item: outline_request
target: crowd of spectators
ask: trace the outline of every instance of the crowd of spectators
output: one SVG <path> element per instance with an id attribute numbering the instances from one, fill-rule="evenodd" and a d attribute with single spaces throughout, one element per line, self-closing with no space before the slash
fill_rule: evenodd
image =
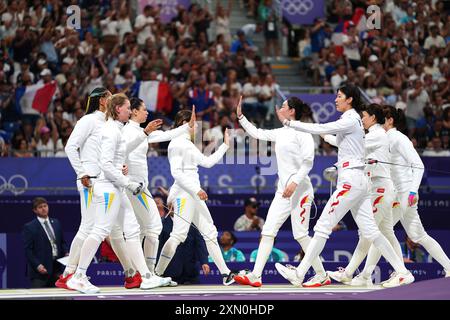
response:
<path id="1" fill-rule="evenodd" d="M 198 119 L 202 119 L 206 142 L 220 140 L 225 128 L 239 128 L 234 110 L 239 98 L 243 94 L 243 112 L 258 125 L 269 127 L 274 125 L 273 108 L 276 102 L 277 85 L 270 62 L 280 60 L 279 34 L 284 32 L 284 25 L 279 25 L 276 0 L 243 0 L 248 17 L 253 17 L 255 23 L 242 26 L 237 33 L 231 33 L 230 18 L 232 7 L 243 5 L 240 1 L 217 1 L 217 7 L 210 10 L 193 1 L 189 8 L 178 7 L 178 14 L 171 22 L 163 23 L 160 16 L 161 7 L 147 5 L 142 12 L 136 10 L 136 1 L 81 1 L 81 29 L 68 28 L 66 8 L 70 1 L 34 0 L 31 5 L 25 0 L 0 1 L 0 156 L 30 157 L 65 156 L 63 148 L 77 120 L 83 116 L 88 94 L 96 86 L 105 86 L 113 93 L 124 92 L 131 96 L 138 81 L 160 81 L 169 85 L 170 102 L 151 112 L 149 120 L 157 117 L 165 119 L 164 129 L 168 129 L 177 111 L 196 104 Z M 393 105 L 406 111 L 408 135 L 421 154 L 429 156 L 450 156 L 449 132 L 450 128 L 450 83 L 449 51 L 450 19 L 444 1 L 430 0 L 409 1 L 405 0 L 332 0 L 327 2 L 326 19 L 316 19 L 314 25 L 302 28 L 304 34 L 298 44 L 302 70 L 311 77 L 314 85 L 336 89 L 346 81 L 358 84 L 368 97 L 376 102 Z M 38 83 L 45 83 L 57 82 L 57 89 L 46 113 L 23 109 L 17 97 L 19 90 Z M 380 28 L 367 29 L 366 7 L 375 3 L 382 8 L 374 17 L 380 19 Z M 316 154 L 335 155 L 337 151 L 316 136 Z M 253 45 L 252 34 L 262 32 L 265 40 L 264 49 Z M 149 157 L 164 154 L 164 144 L 149 147 Z M 314 121 L 310 114 L 305 113 L 302 120 Z"/>
<path id="2" fill-rule="evenodd" d="M 449 63 L 450 49 L 450 21 L 449 8 L 444 1 L 430 0 L 420 0 L 414 1 L 404 0 L 362 1 L 334 0 L 327 2 L 327 19 L 316 19 L 313 26 L 302 30 L 303 34 L 298 46 L 301 59 L 302 71 L 311 76 L 315 85 L 319 86 L 332 87 L 334 91 L 345 82 L 353 82 L 362 88 L 367 97 L 378 103 L 393 105 L 405 111 L 407 119 L 407 133 L 419 152 L 427 156 L 450 156 L 449 138 L 450 122 L 450 67 Z M 368 19 L 364 14 L 368 5 L 379 5 L 381 10 Z M 381 22 L 378 29 L 377 21 Z"/>
<path id="3" fill-rule="evenodd" d="M 256 27 L 248 26 L 234 35 L 230 29 L 230 15 L 233 5 L 241 5 L 235 1 L 217 1 L 217 7 L 210 10 L 193 1 L 188 9 L 178 5 L 178 15 L 169 22 L 163 23 L 160 16 L 161 6 L 146 6 L 141 13 L 135 9 L 138 1 L 80 1 L 81 13 L 81 29 L 68 28 L 66 7 L 74 1 L 34 0 L 31 6 L 24 0 L 0 1 L 0 152 L 2 156 L 30 157 L 34 156 L 49 157 L 66 156 L 63 149 L 77 120 L 83 116 L 88 94 L 96 87 L 104 86 L 113 93 L 124 92 L 131 96 L 138 81 L 160 81 L 170 85 L 170 102 L 155 110 L 148 118 L 162 117 L 165 121 L 164 129 L 169 128 L 176 112 L 196 104 L 197 118 L 203 120 L 204 129 L 212 128 L 219 124 L 219 119 L 226 119 L 225 127 L 238 127 L 238 122 L 234 111 L 240 95 L 244 96 L 245 108 L 257 123 L 273 120 L 273 109 L 275 98 L 275 82 L 270 65 L 253 44 L 251 38 L 252 32 L 267 29 L 272 32 L 275 24 L 269 24 L 275 11 L 271 0 L 244 2 L 249 11 L 254 13 Z M 39 113 L 33 109 L 25 110 L 17 98 L 19 90 L 38 83 L 46 84 L 56 80 L 57 88 L 46 113 Z M 160 155 L 160 146 L 153 145 L 148 155 Z M 272 41 L 269 46 L 279 56 L 279 51 Z"/>

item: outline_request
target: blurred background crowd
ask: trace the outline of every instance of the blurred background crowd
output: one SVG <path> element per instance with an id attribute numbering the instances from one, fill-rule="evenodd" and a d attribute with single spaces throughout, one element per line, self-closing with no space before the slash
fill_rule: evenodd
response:
<path id="1" fill-rule="evenodd" d="M 279 1 L 266 0 L 194 1 L 186 8 L 178 6 L 178 14 L 168 23 L 161 22 L 161 6 L 145 6 L 142 11 L 137 8 L 137 1 L 101 1 L 10 0 L 0 2 L 0 156 L 25 157 L 65 157 L 64 146 L 75 124 L 84 114 L 88 94 L 96 87 L 104 86 L 113 93 L 124 92 L 130 96 L 139 94 L 139 85 L 149 81 L 157 84 L 158 101 L 149 107 L 149 119 L 164 118 L 164 129 L 170 128 L 176 112 L 195 104 L 198 120 L 202 120 L 205 141 L 220 140 L 225 128 L 239 128 L 234 109 L 242 94 L 244 113 L 257 125 L 268 128 L 278 125 L 273 112 L 275 104 L 280 102 L 277 92 L 281 89 L 272 68 L 289 58 L 296 62 L 300 84 L 320 88 L 321 92 L 334 92 L 344 82 L 357 83 L 369 99 L 382 104 L 389 104 L 405 110 L 407 117 L 407 132 L 416 147 L 425 156 L 450 156 L 449 134 L 450 124 L 449 80 L 450 76 L 449 57 L 450 21 L 447 2 L 432 0 L 410 1 L 406 0 L 362 1 L 334 0 L 326 2 L 326 15 L 324 19 L 316 19 L 313 25 L 294 26 L 280 16 Z M 365 13 L 369 4 L 379 4 L 381 29 L 367 29 Z M 73 3 L 81 7 L 81 29 L 68 28 L 66 8 Z M 236 28 L 229 23 L 232 8 L 240 8 L 253 22 Z M 31 88 L 43 88 L 51 95 L 51 100 L 26 101 Z M 316 138 L 317 154 L 334 155 L 336 150 Z M 295 57 L 288 57 L 282 45 L 288 41 L 295 44 Z M 164 145 L 152 145 L 148 156 L 164 155 Z M 302 121 L 317 121 L 312 113 L 306 109 Z M 253 39 L 256 35 L 264 38 L 264 46 L 255 46 Z M 293 31 L 299 36 L 292 39 Z"/>

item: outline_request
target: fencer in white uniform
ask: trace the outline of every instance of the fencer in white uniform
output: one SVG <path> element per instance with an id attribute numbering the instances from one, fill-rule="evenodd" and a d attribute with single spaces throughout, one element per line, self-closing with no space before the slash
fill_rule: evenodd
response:
<path id="1" fill-rule="evenodd" d="M 170 279 L 163 279 L 151 273 L 147 267 L 141 246 L 139 234 L 140 229 L 128 198 L 125 193 L 124 188 L 130 190 L 135 194 L 141 192 L 143 185 L 132 181 L 122 173 L 122 167 L 125 162 L 126 154 L 138 146 L 147 136 L 144 132 L 132 142 L 126 142 L 121 131 L 125 122 L 130 118 L 130 104 L 128 98 L 123 94 L 116 94 L 109 98 L 107 114 L 107 120 L 102 132 L 100 159 L 101 174 L 93 186 L 93 200 L 96 204 L 95 219 L 94 227 L 82 246 L 79 263 L 75 274 L 67 281 L 67 286 L 71 289 L 86 293 L 96 293 L 100 290 L 90 283 L 86 275 L 87 269 L 100 244 L 111 232 L 115 226 L 119 225 L 126 240 L 126 249 L 132 264 L 136 267 L 142 276 L 141 289 L 148 289 L 167 284 Z"/>
<path id="2" fill-rule="evenodd" d="M 198 166 L 209 168 L 221 160 L 229 147 L 229 134 L 227 129 L 224 134 L 224 143 L 211 156 L 206 156 L 201 153 L 191 140 L 194 135 L 194 128 L 191 128 L 189 134 L 184 134 L 172 140 L 169 145 L 168 150 L 168 156 L 172 175 L 175 181 L 170 190 L 167 203 L 172 205 L 174 213 L 173 228 L 169 238 L 163 246 L 155 271 L 157 275 L 163 275 L 172 258 L 179 244 L 185 241 L 192 222 L 198 228 L 205 241 L 207 248 L 209 254 L 218 268 L 222 276 L 224 285 L 228 285 L 234 282 L 234 277 L 235 273 L 230 271 L 225 262 L 219 245 L 217 239 L 218 233 L 210 213 L 206 205 L 207 195 L 205 191 L 201 188 L 198 171 Z M 185 110 L 178 112 L 175 118 L 175 127 L 178 127 L 189 121 L 191 117 L 191 111 Z"/>
<path id="3" fill-rule="evenodd" d="M 297 268 L 282 265 L 277 262 L 276 267 L 280 274 L 296 286 L 301 286 L 305 275 L 310 267 L 313 260 L 319 256 L 333 228 L 344 216 L 350 210 L 361 233 L 361 236 L 367 239 L 375 245 L 396 271 L 396 276 L 401 278 L 400 284 L 407 284 L 414 281 L 414 277 L 404 266 L 387 239 L 379 230 L 373 217 L 368 178 L 364 171 L 365 163 L 364 131 L 358 111 L 362 108 L 358 88 L 352 85 L 345 85 L 339 89 L 335 100 L 337 110 L 343 113 L 339 120 L 323 124 L 303 123 L 299 121 L 291 121 L 277 111 L 278 116 L 284 125 L 298 130 L 315 134 L 336 134 L 336 143 L 338 147 L 338 160 L 336 164 L 338 171 L 337 189 L 327 203 L 314 229 L 315 233 L 306 251 L 305 256 Z"/>
<path id="4" fill-rule="evenodd" d="M 278 169 L 278 183 L 275 196 L 270 206 L 261 234 L 262 235 L 253 271 L 249 272 L 242 271 L 235 278 L 236 283 L 258 287 L 262 286 L 262 272 L 273 247 L 275 237 L 283 224 L 290 216 L 294 239 L 298 241 L 303 250 L 306 251 L 310 241 L 309 230 L 310 211 L 314 196 L 313 188 L 308 174 L 313 166 L 314 156 L 314 143 L 312 135 L 286 127 L 269 130 L 258 129 L 242 114 L 241 107 L 242 96 L 236 110 L 241 125 L 250 136 L 256 139 L 275 142 L 275 151 Z M 280 111 L 284 113 L 290 120 L 300 119 L 304 108 L 310 108 L 297 97 L 292 97 L 284 102 Z M 310 287 L 319 287 L 332 282 L 326 273 L 318 256 L 312 263 L 316 275 L 303 285 Z"/>
<path id="5" fill-rule="evenodd" d="M 393 224 L 395 226 L 400 221 L 408 236 L 412 241 L 420 244 L 437 262 L 441 264 L 445 272 L 445 277 L 450 277 L 450 260 L 437 241 L 428 235 L 424 228 L 418 213 L 418 193 L 424 170 L 424 165 L 421 159 L 409 138 L 405 135 L 396 129 L 404 120 L 404 115 L 402 110 L 398 110 L 391 106 L 385 106 L 384 110 L 385 118 L 385 123 L 383 126 L 387 133 L 389 141 L 391 155 L 392 153 L 390 171 L 396 192 L 395 203 L 399 205 L 393 208 Z M 366 279 L 370 278 L 380 257 L 379 251 L 372 246 L 369 251 L 365 268 L 361 274 Z M 390 279 L 386 282 L 395 282 L 395 280 Z"/>
<path id="6" fill-rule="evenodd" d="M 162 230 L 162 224 L 158 209 L 148 189 L 148 172 L 147 155 L 149 143 L 155 143 L 169 141 L 183 134 L 189 134 L 189 126 L 193 127 L 195 119 L 195 112 L 189 124 L 185 124 L 175 129 L 166 131 L 158 130 L 151 132 L 148 136 L 140 145 L 127 155 L 126 162 L 128 166 L 128 176 L 132 182 L 143 183 L 143 192 L 134 196 L 131 191 L 127 190 L 126 192 L 141 228 L 141 237 L 145 237 L 144 242 L 144 253 L 149 271 L 154 273 L 159 242 L 159 236 Z M 147 109 L 143 101 L 138 98 L 131 98 L 131 118 L 127 125 L 121 130 L 126 141 L 132 141 L 142 134 L 143 129 L 139 125 L 146 121 L 148 114 Z"/>
<path id="7" fill-rule="evenodd" d="M 101 171 L 98 161 L 100 150 L 100 142 L 103 127 L 106 121 L 105 110 L 106 112 L 107 99 L 112 95 L 106 88 L 98 87 L 93 90 L 89 95 L 86 113 L 76 124 L 69 138 L 65 147 L 65 151 L 70 162 L 77 176 L 77 188 L 80 195 L 81 222 L 77 233 L 72 241 L 68 258 L 68 262 L 64 271 L 55 284 L 56 287 L 68 289 L 66 283 L 76 270 L 79 260 L 81 248 L 85 240 L 89 235 L 94 224 L 95 208 L 92 202 L 92 196 L 91 179 L 97 179 Z"/>
<path id="8" fill-rule="evenodd" d="M 401 247 L 395 235 L 393 227 L 392 209 L 392 205 L 394 201 L 395 191 L 391 178 L 389 165 L 383 162 L 391 162 L 388 137 L 382 125 L 385 121 L 383 109 L 379 104 L 370 104 L 362 113 L 363 115 L 362 120 L 364 127 L 368 131 L 365 137 L 366 161 L 366 172 L 370 180 L 370 188 L 373 213 L 376 222 L 381 232 L 390 242 L 399 258 L 403 261 Z M 354 286 L 372 286 L 372 279 L 362 277 L 362 272 L 353 279 L 353 274 L 367 255 L 371 244 L 367 239 L 362 238 L 360 233 L 360 239 L 349 263 L 346 267 L 333 272 L 328 272 L 331 278 L 337 281 Z M 325 135 L 325 141 L 335 146 L 335 136 L 331 135 Z M 368 161 L 370 159 L 376 159 L 382 162 Z"/>

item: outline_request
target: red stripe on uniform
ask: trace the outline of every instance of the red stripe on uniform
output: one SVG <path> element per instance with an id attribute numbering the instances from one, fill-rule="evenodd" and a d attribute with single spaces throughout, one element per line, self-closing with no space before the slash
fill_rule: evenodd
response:
<path id="1" fill-rule="evenodd" d="M 301 206 L 302 210 L 300 214 L 300 218 L 302 219 L 301 224 L 303 224 L 304 220 L 305 222 L 305 218 L 304 215 L 306 211 L 306 207 L 305 209 L 303 206 L 306 202 L 308 200 L 308 196 L 306 196 L 301 200 L 300 204 L 300 208 Z"/>
<path id="2" fill-rule="evenodd" d="M 344 184 L 343 187 L 345 190 L 340 191 L 337 195 L 335 201 L 331 204 L 331 208 L 329 212 L 330 215 L 335 210 L 335 206 L 337 206 L 338 205 L 340 201 L 339 198 L 343 196 L 347 193 L 348 193 L 351 188 L 351 186 L 347 184 Z"/>
<path id="3" fill-rule="evenodd" d="M 379 204 L 384 196 L 378 196 L 375 200 L 373 204 L 373 213 L 375 214 L 378 210 L 378 208 L 376 208 L 376 205 Z"/>

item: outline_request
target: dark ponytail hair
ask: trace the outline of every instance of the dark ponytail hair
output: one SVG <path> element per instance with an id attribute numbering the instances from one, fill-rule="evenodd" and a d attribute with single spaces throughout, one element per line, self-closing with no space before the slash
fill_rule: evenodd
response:
<path id="1" fill-rule="evenodd" d="M 98 110 L 99 110 L 100 104 L 100 98 L 104 98 L 110 94 L 109 90 L 104 87 L 97 87 L 89 94 L 85 113 L 86 115 L 94 112 Z"/>
<path id="2" fill-rule="evenodd" d="M 356 110 L 355 111 L 359 113 L 363 111 L 365 107 L 362 101 L 361 96 L 359 89 L 359 88 L 352 84 L 345 84 L 338 89 L 338 91 L 341 91 L 346 97 L 346 99 L 352 98 L 351 107 Z"/>
<path id="3" fill-rule="evenodd" d="M 174 128 L 180 127 L 183 123 L 184 121 L 189 122 L 192 115 L 192 111 L 188 110 L 181 110 L 175 115 L 174 124 Z"/>
<path id="4" fill-rule="evenodd" d="M 366 111 L 369 115 L 374 116 L 375 116 L 376 122 L 379 124 L 384 124 L 385 122 L 385 116 L 383 108 L 382 109 L 381 105 L 374 103 L 373 103 L 366 107 L 364 111 Z"/>
<path id="5" fill-rule="evenodd" d="M 311 110 L 308 104 L 307 104 L 300 99 L 296 97 L 292 97 L 287 100 L 287 102 L 289 109 L 294 109 L 295 111 L 295 120 L 300 120 L 303 115 L 308 115 L 312 114 Z"/>
<path id="6" fill-rule="evenodd" d="M 402 109 L 396 109 L 395 107 L 388 105 L 384 105 L 383 108 L 384 118 L 388 119 L 392 118 L 394 127 L 399 131 L 406 134 L 407 130 L 406 123 L 406 117 Z"/>
<path id="7" fill-rule="evenodd" d="M 130 107 L 131 111 L 136 110 L 134 109 L 139 109 L 140 107 L 144 102 L 142 99 L 136 97 L 132 97 L 131 99 L 130 97 Z"/>

